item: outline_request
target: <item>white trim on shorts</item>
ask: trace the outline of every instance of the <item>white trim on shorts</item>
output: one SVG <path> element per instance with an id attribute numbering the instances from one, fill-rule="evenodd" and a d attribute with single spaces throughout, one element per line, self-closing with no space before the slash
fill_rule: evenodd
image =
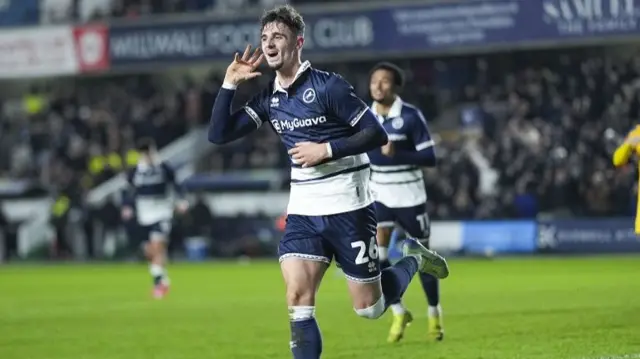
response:
<path id="1" fill-rule="evenodd" d="M 159 231 L 151 231 L 149 232 L 148 241 L 151 242 L 156 242 L 165 243 L 169 241 L 169 235 Z"/>
<path id="2" fill-rule="evenodd" d="M 381 276 L 381 274 L 376 275 L 375 277 L 367 278 L 359 278 L 353 277 L 347 274 L 343 272 L 343 273 L 346 279 L 353 282 L 360 283 L 372 283 L 380 280 Z"/>
<path id="3" fill-rule="evenodd" d="M 331 260 L 327 257 L 300 253 L 287 253 L 279 257 L 279 262 L 282 262 L 284 259 L 289 258 L 297 258 L 310 261 L 324 262 L 325 263 L 330 264 Z"/>
<path id="4" fill-rule="evenodd" d="M 378 222 L 377 224 L 377 228 L 387 228 L 396 226 L 396 223 L 393 221 L 385 221 L 381 222 Z"/>

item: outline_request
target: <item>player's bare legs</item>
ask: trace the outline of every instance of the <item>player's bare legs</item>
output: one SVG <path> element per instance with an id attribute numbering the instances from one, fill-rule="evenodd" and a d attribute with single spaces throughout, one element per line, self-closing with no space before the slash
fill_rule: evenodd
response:
<path id="1" fill-rule="evenodd" d="M 390 241 L 392 228 L 390 227 L 378 227 L 376 233 L 376 238 L 378 247 L 378 251 L 379 259 L 381 263 L 381 270 L 384 261 L 388 262 L 388 249 Z"/>
<path id="2" fill-rule="evenodd" d="M 420 279 L 422 286 L 427 298 L 428 304 L 428 319 L 429 323 L 428 334 L 430 339 L 440 341 L 444 338 L 444 333 L 442 319 L 442 309 L 439 302 L 439 280 L 435 277 L 429 274 L 421 274 Z"/>
<path id="3" fill-rule="evenodd" d="M 443 313 L 440 304 L 439 285 L 439 281 L 437 277 L 428 273 L 420 273 L 419 278 L 424 292 L 428 302 L 428 335 L 431 340 L 440 341 L 444 338 L 443 320 Z M 418 241 L 428 248 L 429 236 L 429 230 L 425 234 L 426 238 L 418 239 Z"/>
<path id="4" fill-rule="evenodd" d="M 387 227 L 377 227 L 376 237 L 378 246 L 378 252 L 381 270 L 383 270 L 391 265 L 389 261 L 388 254 L 388 250 L 393 229 L 393 227 Z M 403 305 L 401 301 L 394 303 L 390 303 L 390 307 L 392 311 L 395 315 L 403 315 L 406 313 L 406 309 Z"/>
<path id="5" fill-rule="evenodd" d="M 403 249 L 404 257 L 393 265 L 381 271 L 380 277 L 372 280 L 360 280 L 347 276 L 349 290 L 355 311 L 359 316 L 370 319 L 377 319 L 384 313 L 390 304 L 398 301 L 403 295 L 415 274 L 419 271 L 423 273 L 430 273 L 441 278 L 448 277 L 448 267 L 444 258 L 425 248 L 415 240 L 409 239 L 405 242 Z"/>
<path id="6" fill-rule="evenodd" d="M 154 287 L 153 296 L 159 299 L 164 297 L 167 294 L 169 286 L 169 281 L 166 270 L 167 250 L 166 246 L 167 240 L 166 236 L 163 234 L 151 232 L 149 240 L 145 245 L 144 249 L 147 257 L 150 263 L 150 273 L 153 279 Z"/>
<path id="7" fill-rule="evenodd" d="M 442 309 L 440 305 L 439 280 L 437 277 L 427 273 L 421 273 L 419 276 L 422 287 L 428 302 L 428 335 L 431 340 L 440 341 L 444 338 L 443 320 Z M 429 238 L 418 240 L 428 247 Z"/>
<path id="8" fill-rule="evenodd" d="M 393 314 L 393 320 L 387 340 L 388 342 L 393 343 L 400 341 L 404 334 L 405 329 L 413 320 L 413 316 L 404 306 L 400 298 L 398 301 L 388 304 Z M 388 251 L 393 227 L 389 226 L 380 226 L 377 228 L 376 237 L 378 245 L 380 268 L 383 270 L 391 266 L 388 256 Z"/>
<path id="9" fill-rule="evenodd" d="M 290 346 L 294 359 L 319 359 L 322 351 L 322 339 L 319 327 L 315 318 L 315 297 L 323 277 L 328 267 L 327 263 L 320 261 L 308 260 L 296 257 L 288 257 L 281 260 L 281 270 L 286 288 L 286 297 L 289 313 L 291 333 Z"/>

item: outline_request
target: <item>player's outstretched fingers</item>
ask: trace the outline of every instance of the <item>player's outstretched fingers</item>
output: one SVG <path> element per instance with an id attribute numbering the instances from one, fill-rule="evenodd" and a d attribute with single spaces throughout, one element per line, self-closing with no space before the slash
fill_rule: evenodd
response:
<path id="1" fill-rule="evenodd" d="M 241 59 L 242 61 L 247 62 L 249 60 L 250 56 L 251 48 L 251 44 L 248 44 L 245 49 L 245 50 Z"/>
<path id="2" fill-rule="evenodd" d="M 264 54 L 260 53 L 256 59 L 254 60 L 253 61 L 251 65 L 254 70 L 258 68 L 262 62 L 264 58 Z"/>
<path id="3" fill-rule="evenodd" d="M 259 58 L 260 58 L 261 54 L 261 50 L 260 48 L 256 48 L 255 50 L 248 61 L 251 65 L 257 64 L 256 63 Z"/>
<path id="4" fill-rule="evenodd" d="M 262 75 L 262 73 L 260 72 L 253 72 L 249 73 L 246 77 L 246 80 L 252 79 Z"/>

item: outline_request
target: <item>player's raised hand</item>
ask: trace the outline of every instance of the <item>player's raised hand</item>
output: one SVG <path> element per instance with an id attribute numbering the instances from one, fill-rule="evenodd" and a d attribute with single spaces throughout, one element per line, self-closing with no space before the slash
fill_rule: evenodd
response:
<path id="1" fill-rule="evenodd" d="M 176 205 L 176 210 L 179 212 L 177 213 L 183 214 L 187 212 L 189 208 L 189 202 L 185 200 L 179 200 Z"/>
<path id="2" fill-rule="evenodd" d="M 261 52 L 260 48 L 256 48 L 255 51 L 251 52 L 251 45 L 247 45 L 245 50 L 241 57 L 238 53 L 235 54 L 233 62 L 228 66 L 224 80 L 225 83 L 228 83 L 236 86 L 243 82 L 261 75 L 262 74 L 256 70 L 265 57 Z"/>
<path id="3" fill-rule="evenodd" d="M 381 147 L 381 151 L 383 155 L 389 157 L 393 157 L 395 153 L 395 149 L 394 145 L 392 141 L 388 141 L 385 145 Z"/>
<path id="4" fill-rule="evenodd" d="M 640 145 L 640 136 L 635 135 L 633 136 L 628 136 L 625 141 L 628 144 L 634 147 Z"/>
<path id="5" fill-rule="evenodd" d="M 124 206 L 123 208 L 122 206 L 121 215 L 122 219 L 126 221 L 130 220 L 133 216 L 133 209 L 129 206 Z"/>
<path id="6" fill-rule="evenodd" d="M 301 143 L 296 143 L 294 147 L 287 152 L 291 156 L 294 163 L 299 164 L 304 168 L 314 166 L 320 163 L 329 157 L 328 149 L 327 148 L 327 144 L 321 144 L 309 142 L 299 142 Z"/>

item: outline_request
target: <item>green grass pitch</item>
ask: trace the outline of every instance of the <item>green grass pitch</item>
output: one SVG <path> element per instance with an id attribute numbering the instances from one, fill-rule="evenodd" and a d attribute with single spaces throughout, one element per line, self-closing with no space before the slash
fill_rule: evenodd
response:
<path id="1" fill-rule="evenodd" d="M 161 301 L 151 299 L 147 269 L 141 265 L 21 265 L 0 267 L 0 359 L 178 359 L 289 358 L 287 313 L 278 266 L 274 261 L 241 265 L 232 263 L 177 264 L 170 267 L 173 287 L 169 297 Z M 443 343 L 425 341 L 426 305 L 417 280 L 413 282 L 405 301 L 417 317 L 402 343 L 392 345 L 385 343 L 390 314 L 377 321 L 362 320 L 352 312 L 344 281 L 332 266 L 319 293 L 317 314 L 324 336 L 324 358 L 445 359 L 469 359 L 640 358 L 640 257 L 588 258 L 528 258 L 487 260 L 455 259 L 451 261 L 451 277 L 441 283 L 446 333 Z"/>

